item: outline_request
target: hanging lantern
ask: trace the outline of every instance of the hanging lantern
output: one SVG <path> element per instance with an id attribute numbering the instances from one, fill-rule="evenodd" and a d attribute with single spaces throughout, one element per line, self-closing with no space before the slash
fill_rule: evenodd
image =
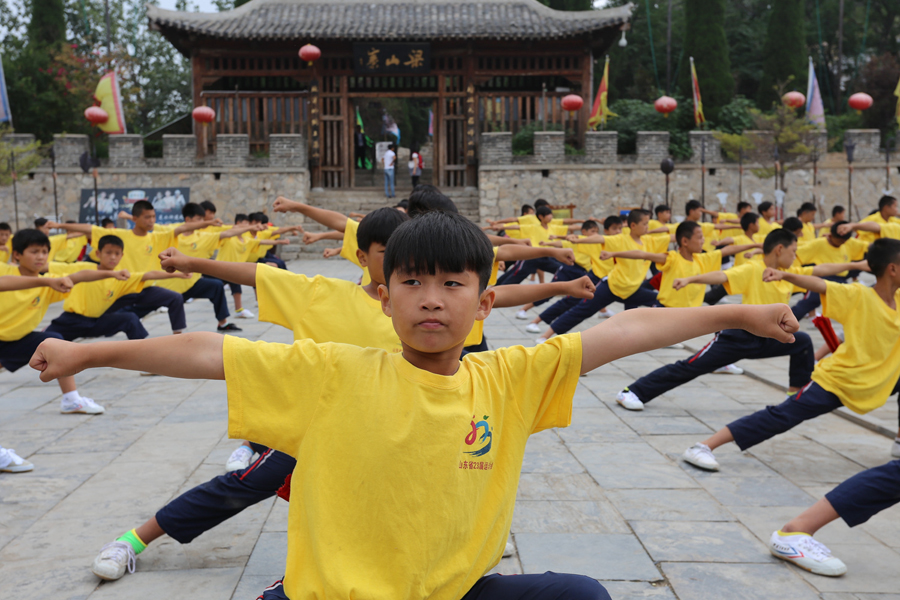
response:
<path id="1" fill-rule="evenodd" d="M 209 123 L 215 120 L 216 113 L 212 108 L 207 106 L 197 106 L 192 112 L 192 116 L 194 120 L 200 123 Z"/>
<path id="2" fill-rule="evenodd" d="M 569 94 L 561 99 L 561 107 L 565 110 L 571 113 L 581 109 L 583 105 L 583 101 L 582 97 L 576 94 Z"/>
<path id="3" fill-rule="evenodd" d="M 851 95 L 848 101 L 849 106 L 859 112 L 866 110 L 872 106 L 873 100 L 871 96 L 865 93 L 858 93 Z"/>
<path id="4" fill-rule="evenodd" d="M 299 55 L 301 59 L 308 62 L 311 67 L 313 62 L 321 57 L 321 50 L 314 45 L 310 44 L 305 44 L 299 51 Z"/>
<path id="5" fill-rule="evenodd" d="M 655 110 L 666 117 L 677 108 L 677 102 L 674 98 L 667 96 L 663 96 L 655 101 L 654 106 Z"/>
<path id="6" fill-rule="evenodd" d="M 801 93 L 796 91 L 792 91 L 785 94 L 782 98 L 783 104 L 791 108 L 798 108 L 806 104 L 806 100 L 805 96 Z"/>
<path id="7" fill-rule="evenodd" d="M 108 112 L 98 106 L 91 106 L 84 111 L 85 118 L 94 126 L 102 124 L 107 122 L 109 118 Z"/>

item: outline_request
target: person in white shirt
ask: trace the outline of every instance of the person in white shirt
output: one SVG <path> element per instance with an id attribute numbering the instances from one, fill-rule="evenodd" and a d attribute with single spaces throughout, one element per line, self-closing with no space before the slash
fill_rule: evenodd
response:
<path id="1" fill-rule="evenodd" d="M 396 154 L 394 151 L 394 145 L 390 144 L 387 150 L 384 154 L 382 160 L 384 168 L 384 179 L 385 195 L 389 198 L 395 198 L 395 170 Z"/>

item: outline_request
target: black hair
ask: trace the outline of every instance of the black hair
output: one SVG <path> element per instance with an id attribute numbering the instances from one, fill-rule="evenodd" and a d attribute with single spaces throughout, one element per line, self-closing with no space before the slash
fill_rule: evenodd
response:
<path id="1" fill-rule="evenodd" d="M 266 214 L 262 212 L 254 212 L 249 214 L 249 219 L 251 223 L 255 222 L 257 223 L 266 224 L 269 222 Z"/>
<path id="2" fill-rule="evenodd" d="M 408 221 L 396 228 L 388 241 L 383 265 L 385 280 L 389 285 L 391 275 L 398 270 L 413 273 L 435 274 L 438 270 L 451 273 L 460 273 L 473 270 L 479 277 L 479 291 L 486 289 L 491 275 L 494 258 L 491 242 L 478 226 L 466 218 L 458 214 L 439 211 L 431 211 Z"/>
<path id="3" fill-rule="evenodd" d="M 813 203 L 809 202 L 803 202 L 797 210 L 797 214 L 798 218 L 801 214 L 808 212 L 815 212 L 817 211 L 816 207 Z"/>
<path id="4" fill-rule="evenodd" d="M 671 212 L 671 207 L 667 205 L 657 205 L 654 210 L 654 212 L 657 217 L 663 212 Z"/>
<path id="5" fill-rule="evenodd" d="M 547 200 L 543 199 L 536 199 L 534 203 L 534 208 L 536 211 L 539 207 L 544 206 L 549 206 L 549 202 Z"/>
<path id="6" fill-rule="evenodd" d="M 770 254 L 777 246 L 781 245 L 787 247 L 791 245 L 797 241 L 797 236 L 786 229 L 782 228 L 778 229 L 775 229 L 768 234 L 765 239 L 763 245 L 763 250 L 764 254 Z"/>
<path id="7" fill-rule="evenodd" d="M 803 224 L 798 217 L 787 217 L 782 224 L 782 228 L 793 233 L 793 232 L 802 231 L 803 227 Z"/>
<path id="8" fill-rule="evenodd" d="M 97 246 L 98 252 L 102 250 L 106 245 L 112 245 L 116 246 L 120 248 L 124 251 L 124 243 L 122 239 L 117 236 L 113 235 L 106 235 L 101 237 L 99 241 Z"/>
<path id="9" fill-rule="evenodd" d="M 640 223 L 644 216 L 649 217 L 650 213 L 643 209 L 634 209 L 629 212 L 626 221 L 629 227 L 633 226 L 632 225 Z"/>
<path id="10" fill-rule="evenodd" d="M 596 221 L 589 219 L 582 222 L 581 229 L 584 230 L 595 229 L 599 230 L 599 225 Z"/>
<path id="11" fill-rule="evenodd" d="M 737 205 L 737 212 L 739 213 L 744 209 L 748 209 L 752 208 L 750 203 L 745 201 L 739 201 Z"/>
<path id="12" fill-rule="evenodd" d="M 608 230 L 617 225 L 623 225 L 623 221 L 620 216 L 613 215 L 606 218 L 603 223 L 604 230 Z"/>
<path id="13" fill-rule="evenodd" d="M 832 218 L 836 217 L 839 214 L 845 212 L 845 208 L 841 205 L 835 205 L 832 209 L 831 214 Z"/>
<path id="14" fill-rule="evenodd" d="M 867 252 L 867 260 L 872 273 L 877 277 L 881 277 L 886 270 L 889 264 L 895 264 L 900 263 L 900 240 L 885 238 L 880 238 L 871 243 Z"/>
<path id="15" fill-rule="evenodd" d="M 830 229 L 830 233 L 832 237 L 846 241 L 852 237 L 853 233 L 852 231 L 848 231 L 847 233 L 843 235 L 839 234 L 838 230 L 840 226 L 846 224 L 848 221 L 838 221 L 833 223 Z"/>
<path id="16" fill-rule="evenodd" d="M 520 215 L 524 216 L 524 215 L 528 214 L 529 211 L 535 211 L 534 207 L 529 204 L 523 204 L 521 207 L 520 211 Z"/>
<path id="17" fill-rule="evenodd" d="M 408 201 L 407 213 L 412 218 L 431 211 L 438 211 L 458 213 L 458 209 L 453 201 L 442 193 L 438 188 L 432 185 L 421 185 L 416 187 L 410 195 Z"/>
<path id="18" fill-rule="evenodd" d="M 696 229 L 700 228 L 700 224 L 694 221 L 684 221 L 676 227 L 675 238 L 676 244 L 680 247 L 682 239 L 689 238 L 693 236 Z"/>
<path id="19" fill-rule="evenodd" d="M 408 210 L 408 206 L 409 204 L 408 200 L 403 199 L 405 200 L 401 200 L 393 207 L 396 208 L 401 208 L 404 210 Z"/>
<path id="20" fill-rule="evenodd" d="M 766 212 L 771 209 L 774 205 L 771 201 L 765 201 L 759 204 L 758 210 L 760 214 Z"/>
<path id="21" fill-rule="evenodd" d="M 748 212 L 741 215 L 741 227 L 745 232 L 752 225 L 758 221 L 759 221 L 759 215 L 754 212 Z"/>
<path id="22" fill-rule="evenodd" d="M 694 210 L 702 208 L 702 204 L 697 200 L 689 200 L 685 205 L 685 213 L 687 214 Z"/>
<path id="23" fill-rule="evenodd" d="M 12 231 L 11 227 L 8 223 L 4 222 L 0 222 L 0 231 Z"/>
<path id="24" fill-rule="evenodd" d="M 117 223 L 108 217 L 103 217 L 103 218 L 100 222 L 100 227 L 105 227 L 108 225 L 114 225 Z"/>
<path id="25" fill-rule="evenodd" d="M 868 216 L 874 215 L 875 214 L 879 212 L 879 208 L 875 208 L 871 210 L 870 210 L 868 214 Z"/>
<path id="26" fill-rule="evenodd" d="M 201 202 L 200 205 L 205 211 L 209 211 L 213 213 L 217 213 L 217 209 L 214 203 L 208 200 Z"/>
<path id="27" fill-rule="evenodd" d="M 535 208 L 535 213 L 537 217 L 542 217 L 548 215 L 552 215 L 552 210 L 546 205 L 542 205 Z"/>
<path id="28" fill-rule="evenodd" d="M 17 232 L 13 238 L 12 243 L 12 252 L 22 254 L 31 246 L 41 246 L 45 247 L 49 250 L 51 246 L 49 239 L 44 233 L 36 229 L 22 229 Z"/>
<path id="29" fill-rule="evenodd" d="M 78 222 L 74 220 L 73 220 L 70 219 L 65 221 L 66 224 L 73 224 Z"/>
<path id="30" fill-rule="evenodd" d="M 39 228 L 42 227 L 48 223 L 48 219 L 41 217 L 34 219 L 34 224 L 35 228 Z"/>
<path id="31" fill-rule="evenodd" d="M 136 218 L 146 211 L 151 210 L 155 210 L 153 206 L 149 201 L 143 200 L 139 200 L 133 204 L 132 209 L 132 216 Z"/>
<path id="32" fill-rule="evenodd" d="M 373 243 L 386 245 L 393 231 L 401 224 L 409 219 L 408 215 L 391 207 L 382 207 L 367 214 L 360 223 L 357 232 L 357 240 L 358 248 L 364 252 L 368 252 Z"/>
<path id="33" fill-rule="evenodd" d="M 880 211 L 889 206 L 897 202 L 896 198 L 888 195 L 884 195 L 879 199 L 878 206 L 878 210 Z"/>
<path id="34" fill-rule="evenodd" d="M 200 205 L 192 202 L 188 202 L 183 206 L 182 211 L 182 215 L 185 220 L 192 217 L 196 217 L 205 218 L 205 209 Z"/>
<path id="35" fill-rule="evenodd" d="M 249 221 L 249 216 L 243 213 L 239 213 L 235 215 L 235 222 L 248 221 Z"/>

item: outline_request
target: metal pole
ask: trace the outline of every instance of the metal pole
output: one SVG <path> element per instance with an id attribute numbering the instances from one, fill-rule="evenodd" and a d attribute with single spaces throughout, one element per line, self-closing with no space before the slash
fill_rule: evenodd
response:
<path id="1" fill-rule="evenodd" d="M 14 200 L 14 206 L 16 229 L 18 230 L 20 226 L 19 221 L 17 194 L 17 177 L 15 169 L 15 149 L 11 147 L 10 160 L 10 168 L 12 181 Z"/>
<path id="2" fill-rule="evenodd" d="M 886 144 L 885 150 L 886 160 L 885 166 L 886 170 L 886 182 L 885 191 L 886 193 L 891 190 L 890 171 L 890 155 L 893 148 L 893 143 L 889 143 L 891 144 Z"/>
<path id="3" fill-rule="evenodd" d="M 848 210 L 852 220 L 853 207 L 852 184 L 852 179 L 853 169 L 852 163 L 848 165 Z"/>
<path id="4" fill-rule="evenodd" d="M 57 177 L 55 161 L 55 150 L 51 147 L 50 154 L 51 164 L 53 184 L 54 202 L 54 220 L 58 222 L 60 221 L 58 206 Z"/>
<path id="5" fill-rule="evenodd" d="M 546 131 L 546 95 L 547 90 L 546 81 L 542 85 L 542 94 L 541 113 L 542 131 Z"/>
<path id="6" fill-rule="evenodd" d="M 665 201 L 666 206 L 669 206 L 669 175 L 668 172 L 665 176 L 666 186 L 666 193 L 665 197 L 666 199 L 666 203 Z"/>
<path id="7" fill-rule="evenodd" d="M 837 100 L 835 108 L 835 113 L 840 115 L 841 109 L 841 93 L 842 71 L 842 59 L 843 37 L 844 7 L 844 0 L 840 0 L 839 5 L 839 18 L 838 22 L 839 26 L 838 33 L 837 73 L 837 79 L 836 92 Z"/>
<path id="8" fill-rule="evenodd" d="M 673 2 L 672 0 L 668 0 L 668 10 L 667 33 L 667 53 L 666 58 L 667 62 L 666 81 L 666 95 L 670 95 L 671 83 L 671 54 L 672 32 L 672 8 Z"/>
<path id="9" fill-rule="evenodd" d="M 705 138 L 701 138 L 701 204 L 705 210 Z M 705 220 L 705 214 L 704 217 Z"/>
<path id="10" fill-rule="evenodd" d="M 105 21 L 106 29 L 106 38 L 107 56 L 111 56 L 111 30 L 110 23 L 109 4 L 109 0 L 104 0 Z"/>
<path id="11" fill-rule="evenodd" d="M 738 202 L 743 201 L 742 190 L 743 166 L 743 150 L 741 147 L 739 150 L 739 185 Z"/>

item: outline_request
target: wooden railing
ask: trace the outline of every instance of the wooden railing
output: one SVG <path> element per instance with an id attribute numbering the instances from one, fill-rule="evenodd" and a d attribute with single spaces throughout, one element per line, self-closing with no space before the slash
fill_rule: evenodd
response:
<path id="1" fill-rule="evenodd" d="M 203 104 L 212 108 L 216 113 L 216 120 L 209 129 L 207 148 L 208 153 L 215 153 L 217 134 L 248 134 L 251 154 L 267 153 L 269 148 L 269 134 L 307 134 L 308 112 L 308 92 L 246 92 L 202 91 L 201 98 Z"/>
<path id="2" fill-rule="evenodd" d="M 560 102 L 565 94 L 557 92 L 547 93 L 545 102 L 540 92 L 511 92 L 503 94 L 478 94 L 478 133 L 491 132 L 510 132 L 514 135 L 523 128 L 533 124 L 540 130 L 542 118 L 542 108 L 547 130 L 575 132 L 580 131 L 579 112 L 570 113 L 562 109 Z"/>

